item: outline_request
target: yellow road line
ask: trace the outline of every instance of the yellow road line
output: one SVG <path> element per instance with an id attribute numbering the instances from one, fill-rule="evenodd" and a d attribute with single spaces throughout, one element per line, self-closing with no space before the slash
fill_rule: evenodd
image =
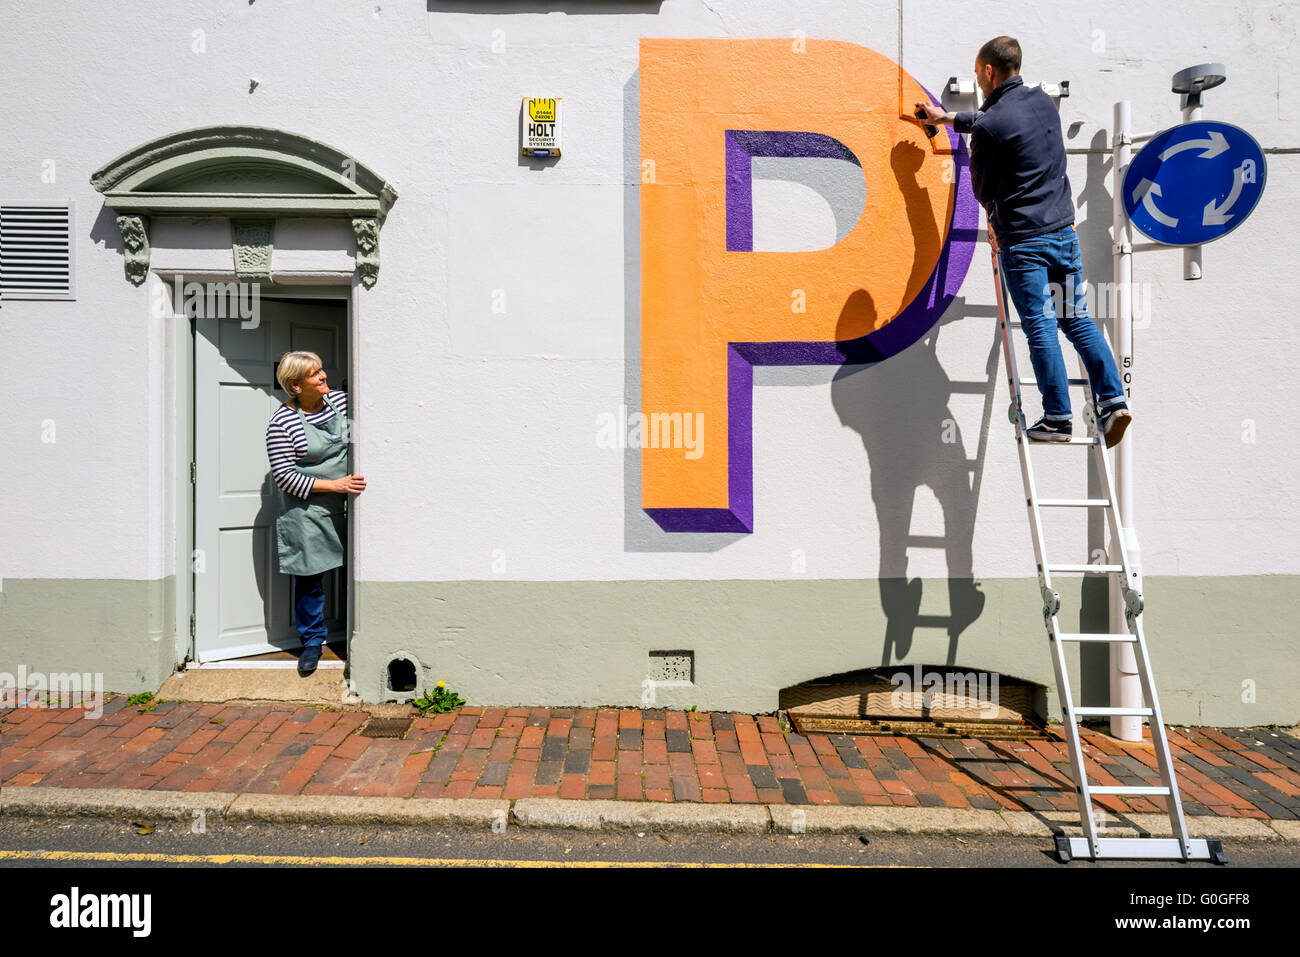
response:
<path id="1" fill-rule="evenodd" d="M 0 861 L 30 860 L 53 861 L 95 861 L 117 863 L 224 864 L 255 864 L 313 866 L 330 865 L 372 865 L 446 867 L 514 867 L 523 868 L 546 867 L 597 868 L 624 867 L 701 868 L 859 868 L 903 865 L 875 865 L 800 863 L 791 864 L 765 863 L 679 862 L 645 861 L 631 862 L 429 858 L 396 857 L 390 856 L 364 857 L 333 856 L 317 857 L 289 855 L 127 853 L 82 851 L 42 851 L 0 850 Z"/>

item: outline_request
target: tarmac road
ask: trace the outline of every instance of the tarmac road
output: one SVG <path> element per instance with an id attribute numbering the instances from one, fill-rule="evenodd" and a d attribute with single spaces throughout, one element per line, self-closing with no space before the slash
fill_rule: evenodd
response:
<path id="1" fill-rule="evenodd" d="M 643 866 L 924 867 L 1037 867 L 1061 869 L 1048 842 L 1038 838 L 971 836 L 958 837 L 875 834 L 866 839 L 845 835 L 805 834 L 732 835 L 620 830 L 594 831 L 508 827 L 500 834 L 485 828 L 216 823 L 197 833 L 188 822 L 158 821 L 149 835 L 124 820 L 84 818 L 52 819 L 9 817 L 0 820 L 0 867 L 219 866 L 226 863 L 259 866 L 629 867 Z M 1229 867 L 1295 867 L 1300 865 L 1300 843 L 1277 841 L 1224 841 Z M 1215 868 L 1207 863 L 1075 861 L 1068 868 Z"/>

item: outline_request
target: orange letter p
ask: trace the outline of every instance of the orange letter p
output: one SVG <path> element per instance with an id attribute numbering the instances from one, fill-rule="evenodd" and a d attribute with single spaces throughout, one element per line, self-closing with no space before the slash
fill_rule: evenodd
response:
<path id="1" fill-rule="evenodd" d="M 960 137 L 952 131 L 930 144 L 919 125 L 899 116 L 900 105 L 933 98 L 888 58 L 851 43 L 809 40 L 797 48 L 787 40 L 645 39 L 640 48 L 640 133 L 642 168 L 655 171 L 641 183 L 641 246 L 642 506 L 665 531 L 753 531 L 751 404 L 753 365 L 835 364 L 886 360 L 920 339 L 943 314 L 966 276 L 980 216 L 969 185 L 968 159 Z M 813 251 L 755 251 L 752 180 L 755 160 L 799 157 L 841 160 L 860 168 L 866 187 L 861 215 L 833 245 Z"/>

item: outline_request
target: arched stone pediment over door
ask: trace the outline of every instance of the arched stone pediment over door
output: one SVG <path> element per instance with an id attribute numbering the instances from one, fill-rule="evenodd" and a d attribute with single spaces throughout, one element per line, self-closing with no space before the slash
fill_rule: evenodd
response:
<path id="1" fill-rule="evenodd" d="M 323 143 L 278 129 L 244 126 L 214 126 L 169 134 L 143 144 L 114 159 L 92 175 L 91 182 L 114 212 L 124 241 L 126 278 L 139 286 L 148 275 L 150 217 L 229 217 L 236 273 L 241 279 L 269 281 L 272 270 L 274 223 L 280 217 L 349 220 L 356 238 L 356 268 L 365 287 L 374 286 L 379 271 L 379 231 L 397 195 L 392 186 L 355 158 Z"/>

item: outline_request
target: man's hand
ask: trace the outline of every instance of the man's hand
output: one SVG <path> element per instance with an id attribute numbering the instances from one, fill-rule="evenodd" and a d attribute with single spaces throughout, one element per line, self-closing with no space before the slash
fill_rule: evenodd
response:
<path id="1" fill-rule="evenodd" d="M 925 111 L 925 118 L 917 121 L 921 123 L 938 124 L 950 124 L 952 120 L 950 115 L 939 108 L 930 103 L 917 102 L 915 105 L 917 109 Z"/>

